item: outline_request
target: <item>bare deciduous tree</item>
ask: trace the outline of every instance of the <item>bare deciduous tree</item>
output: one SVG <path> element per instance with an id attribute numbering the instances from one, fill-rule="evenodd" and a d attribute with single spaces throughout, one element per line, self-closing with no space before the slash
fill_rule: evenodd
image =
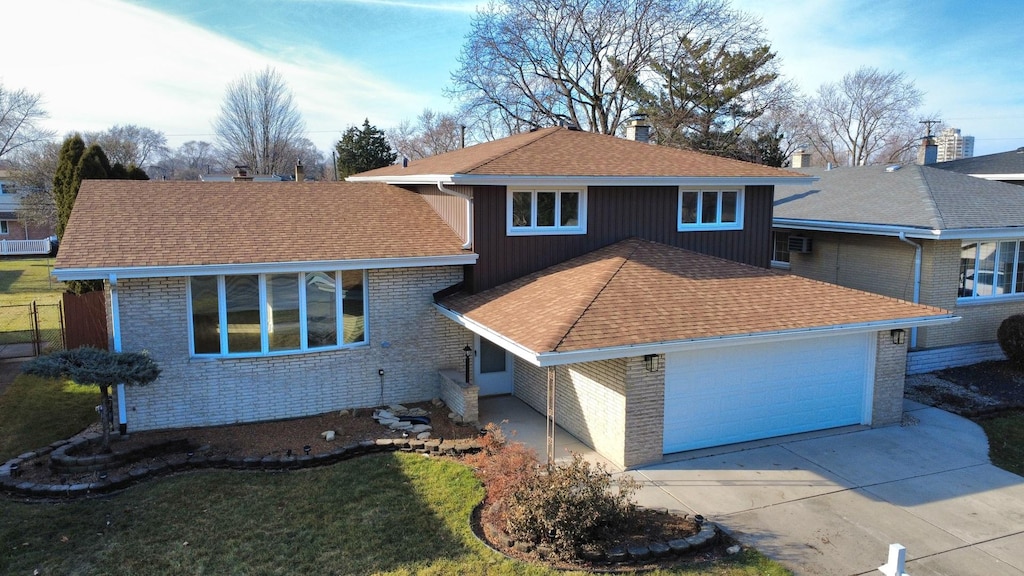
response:
<path id="1" fill-rule="evenodd" d="M 280 170 L 290 169 L 295 160 L 291 152 L 297 140 L 305 137 L 305 124 L 294 103 L 292 95 L 280 74 L 275 70 L 269 67 L 260 72 L 246 74 L 239 79 L 229 84 L 220 114 L 214 124 L 218 144 L 226 156 L 236 163 L 249 166 L 250 172 L 256 174 L 273 174 Z"/>
<path id="2" fill-rule="evenodd" d="M 48 140 L 53 137 L 55 133 L 40 126 L 40 122 L 49 116 L 42 106 L 42 99 L 40 94 L 31 93 L 24 89 L 11 91 L 0 83 L 0 158 L 34 143 Z"/>
<path id="3" fill-rule="evenodd" d="M 513 129 L 518 123 L 568 122 L 590 131 L 613 135 L 635 106 L 624 87 L 643 71 L 664 40 L 715 28 L 722 17 L 729 15 L 725 0 L 509 0 L 501 3 L 492 2 L 472 19 L 470 34 L 460 56 L 460 67 L 452 76 L 454 86 L 449 94 L 459 97 L 474 115 L 488 117 L 492 128 L 497 121 Z"/>
<path id="4" fill-rule="evenodd" d="M 112 164 L 118 163 L 126 167 L 132 165 L 139 167 L 144 167 L 150 162 L 157 162 L 170 152 L 166 144 L 166 138 L 163 133 L 152 129 L 135 125 L 116 125 L 103 132 L 84 133 L 83 138 L 87 144 L 97 143 L 104 151 Z"/>
<path id="5" fill-rule="evenodd" d="M 388 131 L 388 136 L 392 146 L 399 154 L 411 160 L 424 158 L 458 149 L 462 143 L 462 126 L 457 116 L 450 113 L 436 113 L 429 109 L 424 109 L 416 120 L 415 124 L 407 120 L 402 122 L 394 129 Z"/>
<path id="6" fill-rule="evenodd" d="M 923 93 L 901 72 L 882 72 L 875 68 L 863 67 L 846 75 L 837 83 L 822 84 L 815 96 L 807 101 L 800 134 L 824 161 L 854 166 L 890 160 L 913 148 L 919 132 L 917 110 L 923 100 Z"/>

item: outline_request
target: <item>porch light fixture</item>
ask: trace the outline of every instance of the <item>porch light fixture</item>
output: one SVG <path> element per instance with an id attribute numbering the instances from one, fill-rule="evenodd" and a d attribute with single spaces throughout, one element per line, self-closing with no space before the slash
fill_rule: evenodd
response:
<path id="1" fill-rule="evenodd" d="M 654 372 L 658 371 L 660 365 L 659 362 L 659 356 L 656 354 L 649 354 L 644 356 L 644 361 L 645 367 L 648 372 Z"/>
<path id="2" fill-rule="evenodd" d="M 892 343 L 897 345 L 904 344 L 906 334 L 905 330 L 901 329 L 893 329 L 890 333 Z"/>
<path id="3" fill-rule="evenodd" d="M 470 382 L 471 368 L 472 348 L 467 344 L 463 349 L 465 357 L 465 381 L 468 385 Z"/>

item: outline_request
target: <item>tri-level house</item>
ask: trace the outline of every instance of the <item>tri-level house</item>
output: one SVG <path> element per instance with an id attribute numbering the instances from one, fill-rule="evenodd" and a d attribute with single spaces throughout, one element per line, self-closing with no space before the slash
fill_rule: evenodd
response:
<path id="1" fill-rule="evenodd" d="M 299 416 L 341 409 L 442 397 L 472 419 L 476 395 L 512 394 L 544 414 L 615 463 L 630 467 L 658 461 L 667 453 L 847 425 L 887 425 L 901 420 L 907 329 L 957 320 L 947 311 L 781 273 L 770 268 L 773 189 L 778 184 L 809 184 L 813 179 L 798 173 L 558 127 L 536 130 L 415 162 L 359 174 L 344 182 L 311 183 L 86 181 L 79 195 L 56 266 L 60 279 L 105 279 L 113 346 L 123 350 L 148 350 L 165 371 L 154 385 L 120 391 L 121 422 L 136 429 L 222 424 Z M 473 365 L 468 383 L 461 368 L 468 353 Z"/>

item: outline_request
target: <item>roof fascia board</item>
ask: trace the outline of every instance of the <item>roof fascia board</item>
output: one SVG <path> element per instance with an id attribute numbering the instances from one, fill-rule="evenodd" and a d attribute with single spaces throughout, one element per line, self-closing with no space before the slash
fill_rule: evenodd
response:
<path id="1" fill-rule="evenodd" d="M 539 366 L 544 367 L 638 356 L 649 354 L 662 354 L 680 351 L 706 349 L 746 344 L 753 344 L 816 338 L 827 335 L 875 332 L 890 329 L 898 329 L 947 324 L 959 321 L 961 317 L 950 314 L 941 316 L 932 316 L 865 323 L 802 329 L 796 330 L 728 336 L 618 347 L 614 347 L 566 352 L 548 352 L 538 354 Z"/>
<path id="2" fill-rule="evenodd" d="M 898 237 L 902 232 L 906 237 L 919 239 L 938 240 L 1016 238 L 1024 237 L 1024 226 L 1013 227 L 970 228 L 938 230 L 934 229 L 930 230 L 920 228 L 886 225 L 864 224 L 844 222 L 806 220 L 801 219 L 773 218 L 773 227 L 791 229 L 876 235 Z"/>
<path id="3" fill-rule="evenodd" d="M 970 176 L 989 180 L 1024 180 L 1024 173 L 1006 173 L 1002 174 L 988 173 L 971 173 Z"/>
<path id="4" fill-rule="evenodd" d="M 453 176 L 449 174 L 413 174 L 411 175 L 368 176 L 348 176 L 345 181 L 354 182 L 375 182 L 391 184 L 404 184 L 408 185 L 417 184 L 424 184 L 435 185 L 439 182 L 443 184 L 450 184 Z"/>
<path id="5" fill-rule="evenodd" d="M 924 239 L 939 239 L 949 231 L 895 225 L 867 224 L 833 221 L 783 218 L 775 217 L 773 221 L 773 227 L 792 229 L 879 235 L 888 236 L 898 236 L 902 233 L 908 237 Z"/>
<path id="6" fill-rule="evenodd" d="M 363 269 L 409 268 L 416 267 L 451 266 L 474 264 L 479 256 L 475 252 L 462 255 L 419 257 L 362 259 L 348 260 L 229 264 L 168 266 L 80 268 L 64 268 L 54 269 L 54 274 L 59 281 L 105 278 L 115 273 L 118 278 L 141 278 L 276 273 L 287 273 Z"/>
<path id="7" fill-rule="evenodd" d="M 457 324 L 486 339 L 500 346 L 520 358 L 536 366 L 540 366 L 537 353 L 491 330 L 485 326 L 466 317 L 438 303 L 434 303 L 435 308 L 443 315 Z"/>

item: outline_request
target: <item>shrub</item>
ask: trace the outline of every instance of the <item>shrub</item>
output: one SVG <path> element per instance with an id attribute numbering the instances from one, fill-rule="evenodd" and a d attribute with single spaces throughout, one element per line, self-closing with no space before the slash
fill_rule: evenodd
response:
<path id="1" fill-rule="evenodd" d="M 633 478 L 624 475 L 617 483 L 603 465 L 589 463 L 578 454 L 573 454 L 572 462 L 553 466 L 546 473 L 536 474 L 513 488 L 507 499 L 505 512 L 506 530 L 511 537 L 518 541 L 550 545 L 559 558 L 574 558 L 582 546 L 607 542 L 614 534 L 633 521 L 635 508 L 630 500 L 640 485 Z"/>
<path id="2" fill-rule="evenodd" d="M 998 341 L 1001 348 L 1011 363 L 1018 368 L 1024 368 L 1024 314 L 1015 314 L 1003 320 L 998 329 L 997 334 Z"/>
<path id="3" fill-rule="evenodd" d="M 488 503 L 498 502 L 507 498 L 514 489 L 539 473 L 537 455 L 533 449 L 520 442 L 508 442 L 499 426 L 491 422 L 485 426 L 485 433 L 480 439 L 481 451 L 466 457 L 465 462 L 473 467 L 478 477 L 484 483 Z"/>

